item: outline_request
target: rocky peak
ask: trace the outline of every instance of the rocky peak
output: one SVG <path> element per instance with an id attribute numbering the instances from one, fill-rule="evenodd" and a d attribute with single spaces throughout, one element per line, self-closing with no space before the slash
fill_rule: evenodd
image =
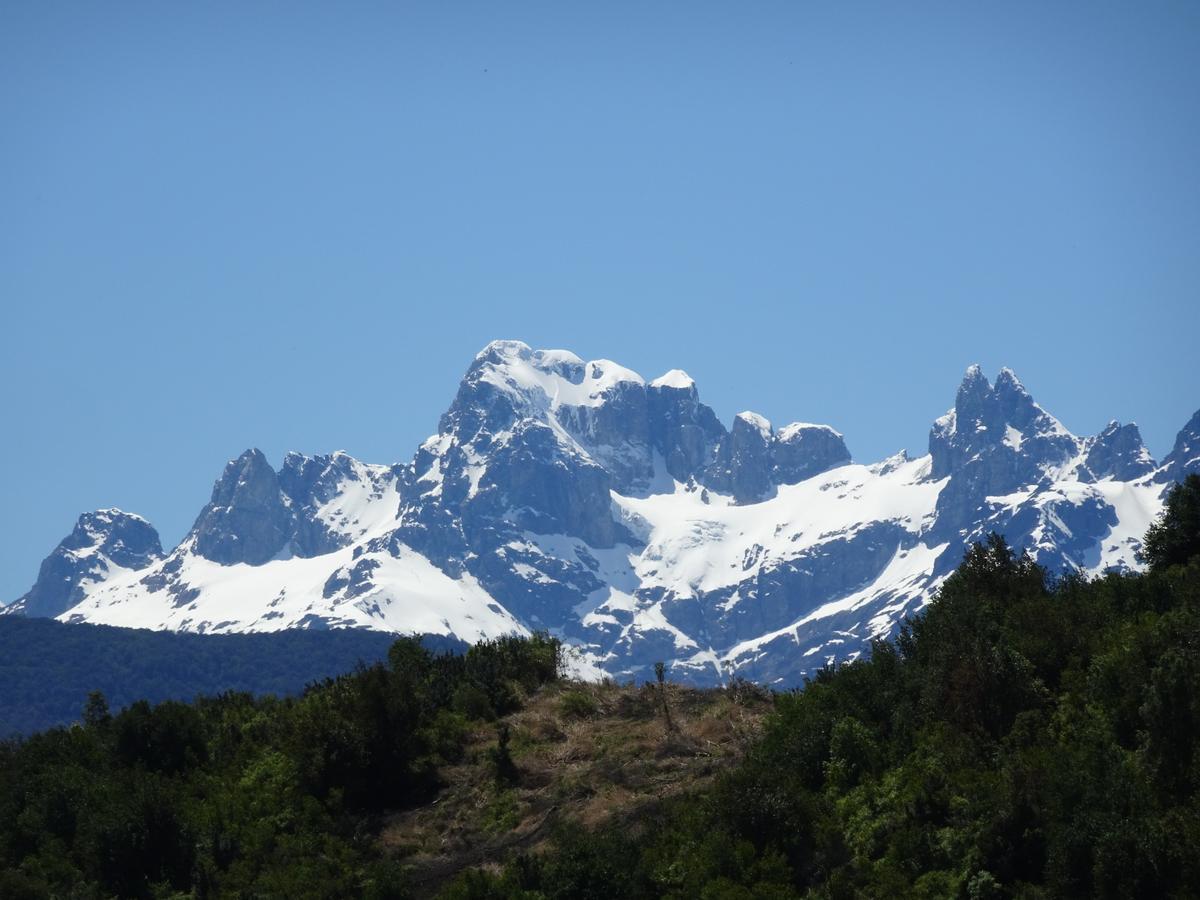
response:
<path id="1" fill-rule="evenodd" d="M 685 371 L 678 369 L 672 369 L 650 382 L 650 387 L 659 390 L 677 390 L 691 392 L 696 392 L 695 382 Z"/>
<path id="2" fill-rule="evenodd" d="M 660 454 L 671 477 L 682 482 L 695 477 L 712 459 L 724 431 L 710 409 L 700 403 L 695 384 L 685 372 L 674 370 L 648 384 L 639 374 L 609 359 L 586 361 L 566 350 L 535 350 L 520 341 L 498 341 L 484 348 L 469 367 L 452 407 L 443 417 L 438 432 L 450 438 L 449 453 L 456 446 L 476 461 L 487 458 L 497 440 L 511 441 L 515 424 L 527 419 L 549 424 L 564 442 L 571 443 L 610 473 L 614 490 L 628 494 L 644 494 L 659 483 L 655 451 Z M 433 455 L 418 453 L 417 476 L 419 480 L 433 463 Z"/>
<path id="3" fill-rule="evenodd" d="M 59 615 L 81 600 L 89 586 L 111 576 L 115 567 L 137 571 L 162 558 L 163 552 L 157 531 L 142 517 L 115 509 L 104 509 L 82 514 L 71 532 L 41 564 L 37 581 L 27 594 L 5 609 L 6 613 L 22 613 L 29 616 L 50 617 Z"/>
<path id="4" fill-rule="evenodd" d="M 991 385 L 978 364 L 972 364 L 965 372 L 956 394 L 955 410 L 961 415 L 969 419 L 981 417 L 984 413 L 985 406 L 992 395 Z"/>
<path id="5" fill-rule="evenodd" d="M 772 480 L 777 484 L 795 484 L 835 467 L 848 464 L 851 457 L 841 434 L 829 426 L 804 423 L 791 423 L 775 433 L 772 451 L 773 461 Z"/>
<path id="6" fill-rule="evenodd" d="M 650 441 L 653 447 L 661 453 L 668 473 L 675 481 L 684 482 L 696 477 L 712 462 L 725 431 L 712 409 L 700 402 L 698 389 L 694 381 L 683 371 L 676 368 L 651 382 L 648 388 L 648 406 Z"/>
<path id="7" fill-rule="evenodd" d="M 995 407 L 992 415 L 1000 421 L 1023 431 L 1042 417 L 1051 418 L 1039 407 L 1012 370 L 1006 367 L 998 374 L 993 392 Z"/>
<path id="8" fill-rule="evenodd" d="M 745 411 L 736 415 L 729 433 L 722 438 L 718 447 L 715 461 L 705 474 L 705 484 L 718 491 L 731 494 L 737 503 L 751 503 L 760 501 L 771 495 L 774 486 L 771 479 L 773 430 L 769 421 L 757 413 Z"/>
<path id="9" fill-rule="evenodd" d="M 1133 423 L 1122 425 L 1114 420 L 1099 434 L 1087 442 L 1086 469 L 1097 479 L 1111 477 L 1123 481 L 1134 480 L 1154 470 L 1155 463 L 1144 444 L 1137 425 Z"/>
<path id="10" fill-rule="evenodd" d="M 1157 478 L 1161 481 L 1182 481 L 1188 474 L 1200 472 L 1200 410 L 1197 410 L 1177 435 L 1172 451 L 1165 457 Z"/>
<path id="11" fill-rule="evenodd" d="M 114 508 L 109 508 L 81 514 L 72 532 L 60 545 L 67 549 L 79 551 L 94 548 L 119 565 L 128 568 L 140 568 L 163 555 L 158 533 L 143 517 Z"/>
<path id="12" fill-rule="evenodd" d="M 730 431 L 720 442 L 714 462 L 703 475 L 706 486 L 733 496 L 737 503 L 756 503 L 774 495 L 776 486 L 798 483 L 837 466 L 849 463 L 851 458 L 841 434 L 828 426 L 794 422 L 775 432 L 768 419 L 749 411 L 737 414 Z"/>
<path id="13" fill-rule="evenodd" d="M 278 474 L 279 485 L 291 509 L 290 538 L 297 556 L 310 557 L 335 550 L 349 542 L 349 536 L 334 528 L 319 515 L 322 507 L 356 487 L 364 489 L 369 493 L 378 493 L 378 486 L 373 484 L 372 470 L 341 450 L 329 455 L 309 456 L 292 451 L 287 454 Z"/>
<path id="14" fill-rule="evenodd" d="M 976 365 L 968 369 L 956 396 L 955 407 L 935 422 L 930 432 L 931 479 L 950 478 L 937 499 L 937 528 L 944 537 L 967 533 L 989 514 L 989 497 L 1010 495 L 1059 476 L 1080 457 L 1084 444 L 1037 404 L 1011 370 L 1002 369 L 993 388 Z"/>
<path id="15" fill-rule="evenodd" d="M 332 454 L 309 456 L 292 450 L 286 456 L 277 476 L 280 487 L 294 502 L 304 505 L 319 505 L 329 500 L 338 493 L 340 485 L 347 481 L 358 481 L 362 479 L 361 464 L 343 451 L 337 451 Z"/>
<path id="16" fill-rule="evenodd" d="M 1036 481 L 1050 468 L 1062 465 L 1079 453 L 1081 442 L 1039 406 L 1010 369 L 1002 369 L 993 389 L 977 364 L 967 369 L 957 393 L 954 408 L 935 422 L 930 433 L 929 449 L 932 457 L 932 477 L 937 479 L 950 475 L 975 462 L 993 459 L 1006 461 L 990 465 L 993 470 L 992 487 L 1008 489 L 1024 481 Z"/>
<path id="17" fill-rule="evenodd" d="M 255 448 L 230 461 L 214 486 L 211 502 L 200 514 L 192 532 L 197 554 L 221 564 L 246 563 L 259 566 L 285 551 L 304 558 L 331 552 L 397 517 L 400 487 L 408 473 L 403 467 L 366 465 L 343 451 L 311 457 L 294 451 L 287 454 L 277 474 L 261 452 Z"/>
<path id="18" fill-rule="evenodd" d="M 259 449 L 250 449 L 228 463 L 213 489 L 210 502 L 201 512 L 192 529 L 196 551 L 202 557 L 223 564 L 245 563 L 259 565 L 273 559 L 284 547 L 292 534 L 292 514 L 276 473 Z"/>
<path id="19" fill-rule="evenodd" d="M 561 442 L 569 443 L 608 473 L 613 489 L 625 495 L 640 495 L 660 489 L 661 465 L 673 481 L 699 480 L 716 490 L 732 494 L 738 502 L 754 502 L 772 494 L 774 484 L 793 483 L 850 460 L 840 434 L 822 426 L 795 426 L 777 440 L 765 418 L 751 412 L 741 413 L 727 432 L 711 409 L 700 402 L 697 386 L 688 374 L 675 368 L 648 383 L 639 374 L 608 360 L 585 361 L 565 350 L 534 350 L 522 342 L 504 341 L 491 343 L 476 358 L 463 381 L 454 405 L 442 420 L 440 434 L 449 441 L 428 442 L 418 454 L 415 469 L 418 481 L 437 482 L 444 495 L 462 496 L 463 485 L 452 486 L 445 477 L 466 465 L 437 461 L 439 455 L 462 453 L 475 465 L 486 465 L 495 448 L 516 440 L 515 424 L 526 419 L 550 424 Z"/>

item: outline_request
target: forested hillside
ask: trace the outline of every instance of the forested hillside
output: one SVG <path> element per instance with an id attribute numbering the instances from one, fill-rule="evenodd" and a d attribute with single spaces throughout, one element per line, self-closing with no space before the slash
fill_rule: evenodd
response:
<path id="1" fill-rule="evenodd" d="M 400 639 L 389 650 L 388 661 L 314 686 L 298 698 L 277 699 L 230 693 L 189 703 L 170 701 L 154 706 L 142 701 L 113 716 L 99 694 L 88 703 L 81 726 L 52 730 L 0 748 L 0 896 L 7 898 L 64 895 L 87 897 L 210 896 L 308 897 L 403 896 L 402 865 L 377 853 L 373 836 L 381 812 L 426 801 L 438 791 L 438 762 L 458 753 L 468 718 L 492 718 L 515 708 L 521 695 L 556 677 L 559 665 L 556 641 L 512 638 L 477 644 L 464 655 L 430 653 L 415 639 Z"/>
<path id="2" fill-rule="evenodd" d="M 170 699 L 180 701 L 227 691 L 295 695 L 311 682 L 351 671 L 360 661 L 369 664 L 383 660 L 396 635 L 360 629 L 329 631 L 292 630 L 260 634 L 207 636 L 79 624 L 14 616 L 0 616 L 0 737 L 25 734 L 77 721 L 88 694 L 100 690 L 114 711 L 141 699 L 154 703 Z M 427 647 L 462 652 L 466 645 L 454 639 L 430 635 L 421 638 Z"/>
<path id="3" fill-rule="evenodd" d="M 413 639 L 396 642 L 384 663 L 312 687 L 299 698 L 271 699 L 232 693 L 191 703 L 136 704 L 114 716 L 98 695 L 86 706 L 83 724 L 0 745 L 0 897 L 152 897 L 197 896 L 341 897 L 600 898 L 1196 896 L 1200 869 L 1200 477 L 1192 476 L 1170 496 L 1166 517 L 1145 537 L 1146 574 L 1112 574 L 1092 580 L 1048 573 L 995 538 L 974 547 L 928 609 L 862 661 L 821 672 L 804 689 L 767 698 L 741 682 L 690 700 L 668 686 L 592 688 L 559 684 L 559 646 L 547 637 L 487 641 L 458 656 L 432 654 Z M 773 703 L 762 730 L 736 735 L 713 726 L 718 717 L 757 723 L 753 709 Z"/>
<path id="4" fill-rule="evenodd" d="M 780 695 L 763 737 L 744 763 L 710 790 L 676 802 L 635 829 L 563 833 L 553 853 L 514 859 L 501 875 L 467 872 L 448 895 L 456 897 L 961 897 L 1195 897 L 1200 888 L 1200 477 L 1192 476 L 1171 495 L 1165 519 L 1150 530 L 1145 543 L 1148 573 L 1055 579 L 995 538 L 974 548 L 923 616 L 912 621 L 894 643 L 878 643 L 870 659 L 824 672 L 802 691 Z"/>

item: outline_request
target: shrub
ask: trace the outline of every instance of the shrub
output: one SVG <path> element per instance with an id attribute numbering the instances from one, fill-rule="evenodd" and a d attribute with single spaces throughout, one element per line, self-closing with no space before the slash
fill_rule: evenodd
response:
<path id="1" fill-rule="evenodd" d="M 563 694 L 559 704 L 560 713 L 564 718 L 585 719 L 594 716 L 598 710 L 598 705 L 595 699 L 589 694 L 581 690 L 570 690 Z"/>

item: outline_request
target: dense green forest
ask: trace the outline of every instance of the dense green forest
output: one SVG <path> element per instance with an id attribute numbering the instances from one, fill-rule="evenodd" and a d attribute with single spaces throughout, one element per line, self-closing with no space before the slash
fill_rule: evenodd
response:
<path id="1" fill-rule="evenodd" d="M 0 746 L 0 897 L 310 897 L 404 897 L 402 870 L 374 852 L 372 834 L 380 812 L 428 800 L 438 788 L 438 764 L 458 753 L 468 718 L 490 718 L 515 708 L 520 696 L 557 677 L 560 661 L 555 640 L 504 638 L 475 645 L 465 654 L 432 654 L 414 637 L 394 642 L 386 661 L 311 687 L 300 697 L 279 699 L 231 692 L 193 702 L 136 703 L 114 716 L 98 692 L 87 702 L 81 726 L 55 729 Z"/>
<path id="2" fill-rule="evenodd" d="M 563 824 L 544 853 L 514 852 L 502 870 L 465 870 L 443 892 L 453 898 L 770 897 L 1192 897 L 1200 890 L 1200 479 L 1193 475 L 1171 495 L 1166 516 L 1145 538 L 1146 573 L 1053 577 L 996 538 L 973 548 L 927 610 L 862 661 L 824 671 L 799 691 L 776 695 L 766 726 L 743 759 L 704 788 L 650 807 L 637 821 L 599 830 Z M 559 644 L 541 636 L 481 643 L 462 655 L 432 653 L 413 639 L 397 641 L 383 663 L 312 686 L 299 697 L 277 699 L 230 693 L 189 703 L 135 704 L 113 715 L 99 694 L 83 710 L 83 723 L 0 745 L 0 897 L 409 897 L 403 858 L 384 851 L 376 837 L 388 811 L 435 802 L 444 772 L 462 754 L 467 730 L 513 711 L 560 673 Z M 521 778 L 502 719 L 489 761 L 498 784 Z"/>
<path id="3" fill-rule="evenodd" d="M 1148 573 L 1054 578 L 996 538 L 974 547 L 925 613 L 909 623 L 895 641 L 877 643 L 869 659 L 824 672 L 799 692 L 780 695 L 764 735 L 745 761 L 708 792 L 677 802 L 633 831 L 625 827 L 591 835 L 576 829 L 559 834 L 553 853 L 515 858 L 500 875 L 466 872 L 448 894 L 457 898 L 671 897 L 675 898 L 1028 897 L 1200 897 L 1200 477 L 1193 475 L 1172 493 L 1164 520 L 1151 528 L 1144 545 Z"/>
<path id="4" fill-rule="evenodd" d="M 206 636 L 82 624 L 67 624 L 48 619 L 0 616 L 0 737 L 25 734 L 76 721 L 90 692 L 101 691 L 115 712 L 142 698 L 154 704 L 166 700 L 187 700 L 228 690 L 283 695 L 298 694 L 311 682 L 350 671 L 361 661 L 369 664 L 383 660 L 396 636 L 367 630 L 306 631 L 291 630 L 274 633 Z M 427 635 L 422 641 L 432 649 L 464 651 L 466 645 L 453 639 Z"/>

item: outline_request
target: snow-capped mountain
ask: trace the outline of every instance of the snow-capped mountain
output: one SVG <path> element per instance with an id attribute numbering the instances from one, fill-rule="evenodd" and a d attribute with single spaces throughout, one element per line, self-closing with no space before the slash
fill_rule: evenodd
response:
<path id="1" fill-rule="evenodd" d="M 1035 402 L 1013 373 L 1002 369 L 993 386 L 976 366 L 966 372 L 952 409 L 931 428 L 928 454 L 913 460 L 902 454 L 872 465 L 853 464 L 841 434 L 828 426 L 796 423 L 777 428 L 755 412 L 740 412 L 727 429 L 703 402 L 692 379 L 677 369 L 651 381 L 615 363 L 505 341 L 492 343 L 475 358 L 437 429 L 407 465 L 369 466 L 342 453 L 313 457 L 290 453 L 277 472 L 257 449 L 228 463 L 188 536 L 166 556 L 145 520 L 112 510 L 88 514 L 45 562 L 32 590 L 6 610 L 69 620 L 207 633 L 335 627 L 450 634 L 466 640 L 546 628 L 575 646 L 580 671 L 642 678 L 656 660 L 667 661 L 675 678 L 714 683 L 735 675 L 792 685 L 830 660 L 852 658 L 924 603 L 959 561 L 967 544 L 994 529 L 1052 570 L 1136 567 L 1140 537 L 1161 509 L 1168 486 L 1200 466 L 1200 412 L 1192 418 L 1161 465 L 1150 457 L 1135 426 L 1112 423 L 1096 437 L 1077 438 Z"/>
<path id="2" fill-rule="evenodd" d="M 114 582 L 144 569 L 164 557 L 157 531 L 142 517 L 115 509 L 105 509 L 82 514 L 71 532 L 42 563 L 36 584 L 19 600 L 3 609 L 3 613 L 18 613 L 38 617 L 53 617 L 61 614 L 83 600 L 90 591 L 107 582 Z"/>

